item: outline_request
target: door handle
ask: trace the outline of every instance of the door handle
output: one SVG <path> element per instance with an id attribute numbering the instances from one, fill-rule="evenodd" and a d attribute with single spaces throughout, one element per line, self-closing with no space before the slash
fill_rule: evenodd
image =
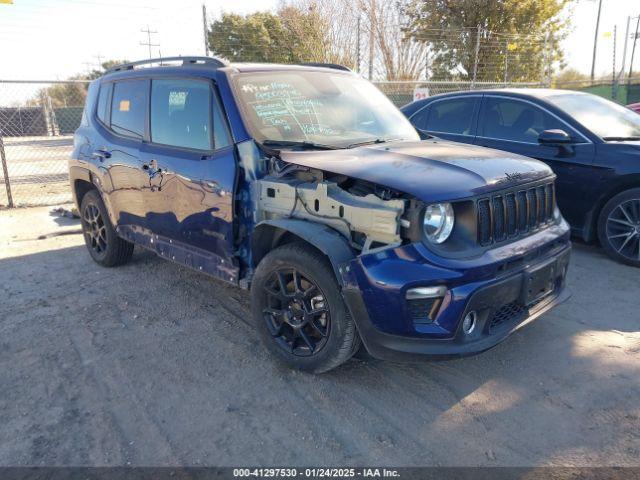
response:
<path id="1" fill-rule="evenodd" d="M 92 155 L 93 158 L 97 158 L 101 161 L 102 161 L 111 157 L 111 152 L 103 148 L 104 149 L 98 149 L 93 152 Z"/>
<path id="2" fill-rule="evenodd" d="M 153 159 L 147 163 L 143 163 L 142 168 L 149 173 L 149 175 L 153 177 L 154 176 L 163 172 L 162 168 L 159 168 L 158 165 L 157 160 Z"/>

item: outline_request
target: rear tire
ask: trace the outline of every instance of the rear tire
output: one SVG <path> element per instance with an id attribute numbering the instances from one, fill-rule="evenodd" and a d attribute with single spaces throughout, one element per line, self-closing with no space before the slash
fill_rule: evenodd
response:
<path id="1" fill-rule="evenodd" d="M 84 195 L 81 203 L 80 214 L 85 243 L 93 260 L 104 267 L 113 267 L 127 263 L 132 257 L 134 245 L 118 236 L 110 222 L 107 210 L 97 190 L 91 190 Z"/>
<path id="2" fill-rule="evenodd" d="M 316 373 L 326 372 L 349 360 L 360 346 L 360 338 L 355 325 L 344 303 L 333 270 L 324 256 L 319 252 L 305 243 L 291 243 L 273 250 L 264 257 L 256 269 L 251 288 L 251 301 L 252 315 L 260 337 L 266 348 L 277 358 L 291 368 Z"/>
<path id="3" fill-rule="evenodd" d="M 602 209 L 598 221 L 598 237 L 603 248 L 610 257 L 619 262 L 640 268 L 640 188 L 634 188 L 620 193 L 609 200 Z"/>

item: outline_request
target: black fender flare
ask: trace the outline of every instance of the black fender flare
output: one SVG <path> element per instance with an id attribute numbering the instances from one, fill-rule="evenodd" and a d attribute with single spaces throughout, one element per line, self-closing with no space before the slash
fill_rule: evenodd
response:
<path id="1" fill-rule="evenodd" d="M 262 221 L 255 227 L 252 237 L 252 259 L 255 267 L 268 251 L 278 244 L 279 239 L 286 233 L 292 234 L 311 244 L 325 255 L 331 264 L 339 283 L 343 286 L 341 267 L 351 261 L 356 256 L 353 249 L 345 238 L 335 230 L 325 225 L 304 220 L 286 219 L 274 219 Z"/>

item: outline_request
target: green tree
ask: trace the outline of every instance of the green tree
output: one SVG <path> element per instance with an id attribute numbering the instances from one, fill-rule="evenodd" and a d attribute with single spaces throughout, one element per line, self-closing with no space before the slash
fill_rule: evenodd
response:
<path id="1" fill-rule="evenodd" d="M 275 14 L 267 12 L 260 12 L 244 15 L 225 13 L 210 25 L 208 36 L 210 51 L 233 62 L 255 62 L 294 63 L 322 61 L 326 47 L 326 40 L 324 34 L 326 22 L 313 8 L 306 10 L 291 6 L 284 6 Z"/>
<path id="2" fill-rule="evenodd" d="M 558 73 L 553 80 L 552 86 L 555 88 L 576 88 L 588 86 L 590 83 L 590 76 L 572 68 L 567 68 Z"/>
<path id="3" fill-rule="evenodd" d="M 563 53 L 559 45 L 567 32 L 567 19 L 560 14 L 574 0 L 413 0 L 406 11 L 409 21 L 407 30 L 413 37 L 430 45 L 431 73 L 434 79 L 458 78 L 462 80 L 472 80 L 476 56 L 476 46 L 479 42 L 476 80 L 481 81 L 540 81 L 553 63 L 563 64 Z"/>
<path id="4" fill-rule="evenodd" d="M 40 105 L 50 100 L 50 105 L 55 108 L 62 107 L 83 106 L 88 89 L 88 83 L 82 83 L 62 83 L 53 85 L 39 90 L 33 98 L 27 101 L 27 105 L 34 106 Z M 109 60 L 101 63 L 101 68 L 95 69 L 86 74 L 78 74 L 69 78 L 69 80 L 93 80 L 103 75 L 106 71 L 114 66 L 128 62 L 125 60 Z"/>

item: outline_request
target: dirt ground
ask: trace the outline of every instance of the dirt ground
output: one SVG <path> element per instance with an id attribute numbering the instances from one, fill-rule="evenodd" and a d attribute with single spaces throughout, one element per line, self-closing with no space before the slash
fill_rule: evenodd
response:
<path id="1" fill-rule="evenodd" d="M 356 360 L 320 377 L 293 372 L 278 366 L 258 343 L 248 318 L 247 297 L 244 292 L 137 250 L 131 263 L 115 270 L 95 266 L 85 250 L 77 221 L 51 216 L 48 207 L 0 211 L 0 465 L 257 465 L 518 466 L 551 465 L 582 466 L 640 465 L 640 270 L 610 262 L 597 248 L 575 244 L 569 280 L 573 298 L 483 355 L 460 360 L 409 364 Z"/>

